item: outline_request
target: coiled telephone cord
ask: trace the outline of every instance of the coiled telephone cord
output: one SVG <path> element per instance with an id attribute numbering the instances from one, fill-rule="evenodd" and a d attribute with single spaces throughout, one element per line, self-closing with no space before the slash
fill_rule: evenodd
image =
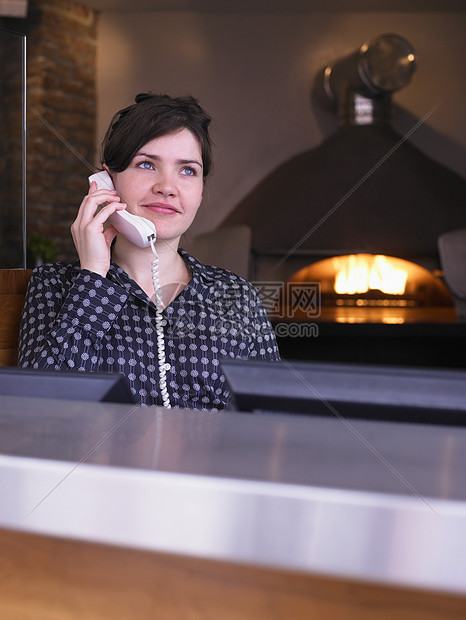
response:
<path id="1" fill-rule="evenodd" d="M 151 248 L 154 255 L 151 265 L 152 281 L 156 299 L 156 313 L 155 322 L 158 358 L 160 391 L 164 408 L 171 408 L 167 386 L 166 372 L 170 369 L 170 365 L 166 363 L 165 351 L 164 332 L 163 327 L 164 319 L 162 314 L 163 308 L 163 304 L 160 289 L 159 272 L 158 268 L 159 262 L 159 258 L 155 248 L 155 235 L 151 235 L 150 240 Z"/>

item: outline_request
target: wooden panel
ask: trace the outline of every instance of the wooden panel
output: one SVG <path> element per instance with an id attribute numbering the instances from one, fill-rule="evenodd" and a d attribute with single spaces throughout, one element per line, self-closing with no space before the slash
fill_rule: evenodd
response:
<path id="1" fill-rule="evenodd" d="M 7 366 L 17 366 L 18 351 L 18 347 L 9 349 L 0 349 L 0 366 L 6 367 Z"/>
<path id="2" fill-rule="evenodd" d="M 4 295 L 25 294 L 32 270 L 29 269 L 23 270 L 4 269 L 0 271 L 0 295 Z"/>
<path id="3" fill-rule="evenodd" d="M 22 309 L 24 301 L 24 295 L 0 295 L 0 349 L 14 347 L 16 346 L 20 323 Z"/>
<path id="4" fill-rule="evenodd" d="M 0 618 L 27 620 L 137 619 L 178 620 L 374 620 L 439 620 L 464 619 L 466 612 L 466 598 L 398 588 L 392 588 L 210 561 L 50 538 L 0 530 Z"/>
<path id="5" fill-rule="evenodd" d="M 21 314 L 25 294 L 32 270 L 0 270 L 0 366 L 14 366 L 17 362 L 17 348 Z"/>

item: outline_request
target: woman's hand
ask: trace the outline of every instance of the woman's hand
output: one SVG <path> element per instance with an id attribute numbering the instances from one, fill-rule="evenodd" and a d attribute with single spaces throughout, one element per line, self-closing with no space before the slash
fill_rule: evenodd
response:
<path id="1" fill-rule="evenodd" d="M 84 198 L 79 208 L 78 215 L 71 227 L 71 231 L 74 243 L 79 256 L 81 268 L 90 270 L 105 277 L 110 267 L 110 248 L 113 240 L 117 234 L 117 230 L 111 225 L 104 227 L 105 222 L 111 214 L 126 207 L 120 200 L 115 191 L 111 189 L 97 189 L 97 184 L 92 182 L 88 193 Z M 98 207 L 103 204 L 105 205 L 98 212 Z"/>

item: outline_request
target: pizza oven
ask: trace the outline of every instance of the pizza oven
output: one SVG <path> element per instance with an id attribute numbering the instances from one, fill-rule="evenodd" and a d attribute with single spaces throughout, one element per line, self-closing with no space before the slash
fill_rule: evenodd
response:
<path id="1" fill-rule="evenodd" d="M 354 323 L 451 322 L 455 316 L 453 300 L 441 274 L 437 245 L 439 236 L 449 231 L 466 227 L 465 182 L 460 176 L 428 157 L 410 143 L 409 137 L 426 118 L 420 119 L 406 135 L 399 135 L 391 126 L 391 94 L 409 83 L 416 67 L 416 57 L 412 46 L 400 36 L 389 34 L 380 36 L 364 44 L 355 52 L 323 68 L 316 78 L 313 93 L 316 100 L 340 116 L 340 127 L 320 145 L 285 162 L 262 180 L 225 220 L 224 225 L 248 225 L 252 232 L 251 279 L 258 283 L 282 283 L 284 289 L 292 286 L 296 292 L 300 282 L 306 291 L 313 282 L 319 295 L 319 320 Z M 301 303 L 290 309 L 290 300 L 282 291 L 278 300 L 279 315 L 296 320 L 309 320 L 310 315 Z"/>

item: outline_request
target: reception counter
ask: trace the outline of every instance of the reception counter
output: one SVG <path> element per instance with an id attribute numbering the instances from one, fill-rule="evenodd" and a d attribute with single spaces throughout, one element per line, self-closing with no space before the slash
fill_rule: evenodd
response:
<path id="1" fill-rule="evenodd" d="M 213 413 L 58 400 L 1 397 L 0 430 L 1 550 L 0 618 L 161 618 L 166 619 L 359 618 L 461 618 L 466 610 L 466 428 L 275 414 Z"/>

